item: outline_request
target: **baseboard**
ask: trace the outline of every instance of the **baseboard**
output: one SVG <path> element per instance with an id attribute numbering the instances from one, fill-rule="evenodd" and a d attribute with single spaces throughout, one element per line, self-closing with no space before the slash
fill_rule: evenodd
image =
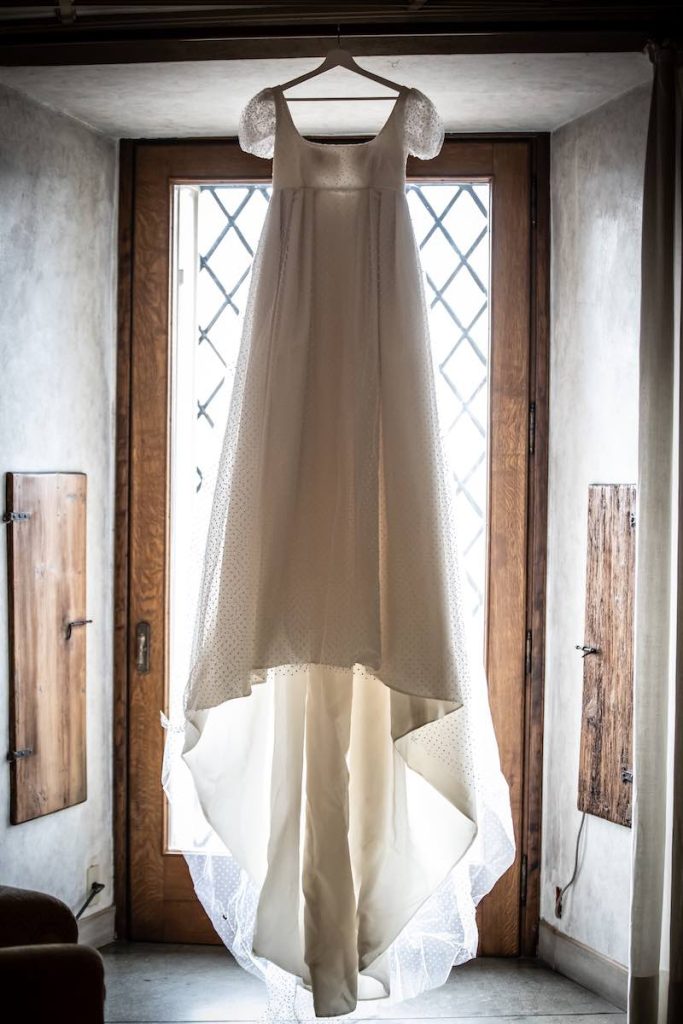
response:
<path id="1" fill-rule="evenodd" d="M 86 916 L 78 920 L 79 934 L 79 943 L 98 948 L 106 945 L 114 940 L 115 934 L 115 906 L 109 906 Z"/>
<path id="2" fill-rule="evenodd" d="M 560 932 L 546 921 L 540 920 L 539 932 L 538 956 L 553 969 L 568 977 L 622 1009 L 626 1010 L 628 994 L 628 972 L 627 968 L 586 945 Z"/>

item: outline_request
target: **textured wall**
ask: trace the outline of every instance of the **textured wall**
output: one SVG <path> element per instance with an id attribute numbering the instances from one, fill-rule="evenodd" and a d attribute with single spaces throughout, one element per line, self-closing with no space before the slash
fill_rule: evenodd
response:
<path id="1" fill-rule="evenodd" d="M 563 886 L 571 878 L 580 813 L 576 808 L 583 665 L 573 645 L 584 642 L 584 615 L 587 491 L 589 483 L 635 482 L 637 467 L 637 355 L 639 318 L 641 203 L 649 86 L 637 89 L 566 126 L 552 136 L 551 185 L 552 221 L 552 288 L 548 580 L 542 888 L 541 918 L 561 931 L 622 964 L 627 964 L 631 830 L 589 815 L 584 831 L 580 874 L 566 898 L 563 919 L 554 918 L 555 885 Z"/>
<path id="2" fill-rule="evenodd" d="M 319 58 L 290 58 L 163 62 L 54 67 L 0 67 L 0 81 L 48 103 L 113 136 L 139 138 L 222 136 L 236 134 L 241 107 L 257 92 L 267 85 L 288 80 L 319 66 Z M 577 53 L 445 54 L 363 57 L 361 65 L 379 75 L 420 88 L 433 100 L 449 131 L 550 131 L 651 78 L 650 58 L 641 53 L 611 53 Z M 305 134 L 375 133 L 388 114 L 386 102 L 296 104 L 293 115 Z M 373 94 L 367 83 L 340 69 L 315 80 L 308 95 L 364 95 Z"/>
<path id="3" fill-rule="evenodd" d="M 84 897 L 88 864 L 99 863 L 106 887 L 96 910 L 112 902 L 112 615 L 113 538 L 114 328 L 116 145 L 107 139 L 0 86 L 0 469 L 4 503 L 4 473 L 9 470 L 75 470 L 88 474 L 87 577 L 88 611 L 87 684 L 88 799 L 84 804 L 17 826 L 9 825 L 9 770 L 0 760 L 0 882 L 49 890 L 76 909 Z M 0 728 L 2 760 L 8 743 L 8 682 L 6 544 L 4 534 L 0 538 Z"/>

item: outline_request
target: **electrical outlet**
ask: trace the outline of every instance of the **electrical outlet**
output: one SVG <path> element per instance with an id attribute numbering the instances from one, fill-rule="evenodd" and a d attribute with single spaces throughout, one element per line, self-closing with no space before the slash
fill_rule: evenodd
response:
<path id="1" fill-rule="evenodd" d="M 86 895 L 90 893 L 93 883 L 102 882 L 100 869 L 99 865 L 95 864 L 88 867 L 86 878 Z M 89 905 L 89 908 L 99 904 L 101 895 L 99 892 L 92 900 Z"/>

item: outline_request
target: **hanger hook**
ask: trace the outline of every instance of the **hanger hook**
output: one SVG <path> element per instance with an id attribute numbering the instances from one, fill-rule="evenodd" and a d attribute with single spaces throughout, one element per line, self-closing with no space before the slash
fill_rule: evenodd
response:
<path id="1" fill-rule="evenodd" d="M 341 48 L 341 29 L 339 23 L 337 26 L 337 44 L 338 48 Z"/>

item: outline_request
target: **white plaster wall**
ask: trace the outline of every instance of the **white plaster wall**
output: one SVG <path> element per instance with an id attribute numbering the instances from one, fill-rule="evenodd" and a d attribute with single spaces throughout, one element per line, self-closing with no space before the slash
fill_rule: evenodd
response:
<path id="1" fill-rule="evenodd" d="M 140 138 L 227 136 L 236 134 L 241 110 L 250 98 L 264 87 L 292 79 L 320 65 L 319 57 L 196 61 L 41 67 L 0 67 L 0 81 L 113 136 Z M 642 53 L 611 53 L 521 53 L 398 55 L 362 57 L 359 63 L 376 74 L 423 90 L 435 104 L 449 132 L 551 131 L 651 78 L 650 59 Z M 316 103 L 296 105 L 295 117 L 304 134 L 375 133 L 388 115 L 386 102 Z M 297 95 L 373 95 L 367 81 L 339 68 L 301 88 Z"/>
<path id="2" fill-rule="evenodd" d="M 576 807 L 582 689 L 582 662 L 573 645 L 584 642 L 587 488 L 590 483 L 635 483 L 637 467 L 638 328 L 639 324 L 641 203 L 649 86 L 642 86 L 558 130 L 551 139 L 552 256 L 549 508 L 543 834 L 541 917 L 558 930 L 622 964 L 627 964 L 631 830 L 588 815 L 583 836 L 579 878 L 566 897 L 562 920 L 554 918 L 555 886 L 564 886 L 573 873 L 575 843 L 581 816 Z"/>
<path id="3" fill-rule="evenodd" d="M 85 803 L 18 826 L 9 825 L 9 770 L 4 758 L 8 743 L 8 680 L 6 540 L 0 535 L 0 876 L 0 883 L 32 887 L 58 895 L 75 911 L 85 898 L 87 865 L 100 864 L 106 888 L 93 912 L 113 903 L 112 808 L 113 473 L 115 356 L 114 307 L 117 152 L 114 142 L 5 88 L 0 85 L 0 471 L 4 509 L 4 476 L 7 471 L 44 470 L 84 471 L 88 476 L 87 554 L 87 614 L 94 620 L 87 633 L 87 748 L 88 798 Z"/>

